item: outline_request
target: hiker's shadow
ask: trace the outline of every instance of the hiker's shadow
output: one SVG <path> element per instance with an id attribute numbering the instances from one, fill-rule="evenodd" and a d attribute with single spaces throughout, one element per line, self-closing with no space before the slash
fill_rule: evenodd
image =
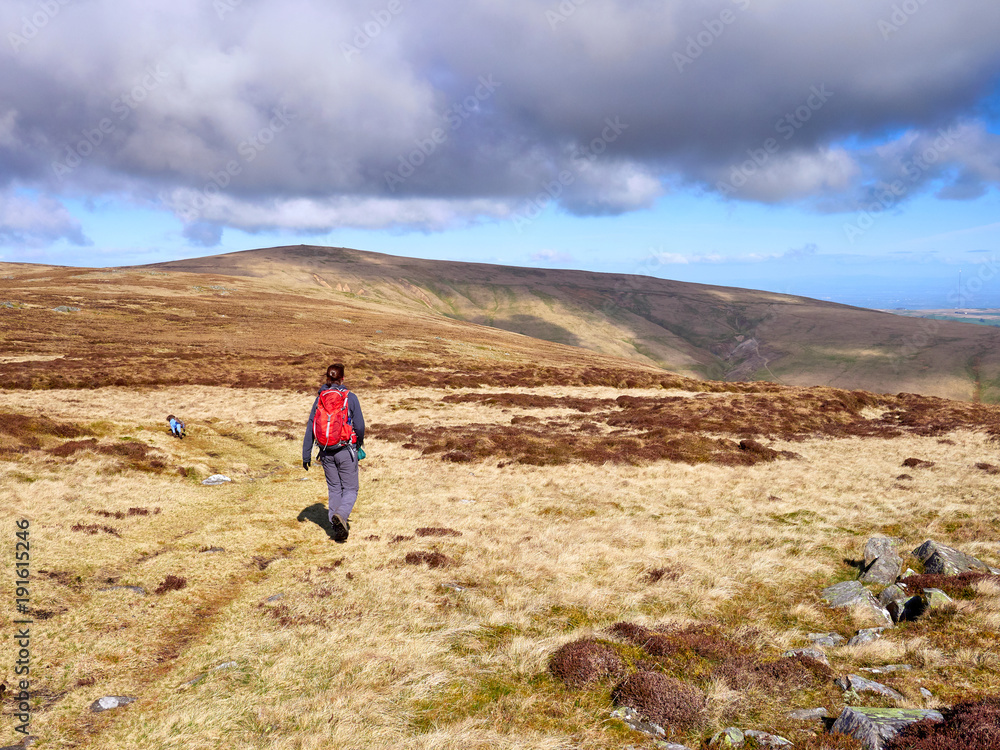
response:
<path id="1" fill-rule="evenodd" d="M 297 518 L 298 522 L 308 521 L 312 522 L 321 528 L 327 535 L 331 539 L 335 539 L 335 535 L 334 530 L 330 522 L 327 507 L 322 503 L 315 503 L 301 510 Z"/>

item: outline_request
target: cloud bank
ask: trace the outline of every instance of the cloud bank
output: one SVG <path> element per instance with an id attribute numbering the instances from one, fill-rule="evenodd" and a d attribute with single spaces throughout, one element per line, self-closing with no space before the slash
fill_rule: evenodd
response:
<path id="1" fill-rule="evenodd" d="M 419 4 L 406 0 L 293 0 L 281 4 L 255 0 L 9 0 L 0 8 L 0 238 L 39 243 L 59 237 L 86 242 L 59 201 L 100 196 L 176 213 L 191 242 L 211 246 L 225 227 L 323 232 L 336 227 L 441 229 L 483 220 L 517 219 L 553 204 L 575 215 L 608 215 L 646 208 L 671 189 L 700 189 L 740 202 L 803 203 L 821 211 L 855 211 L 898 180 L 906 197 L 933 188 L 941 199 L 966 200 L 981 196 L 1000 182 L 1000 144 L 994 111 L 1000 79 L 1000 5 L 973 0 L 602 0 L 475 0 Z"/>

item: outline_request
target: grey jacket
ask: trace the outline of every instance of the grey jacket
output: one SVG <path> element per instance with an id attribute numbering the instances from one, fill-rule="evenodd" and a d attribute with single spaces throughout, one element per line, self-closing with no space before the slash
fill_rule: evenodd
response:
<path id="1" fill-rule="evenodd" d="M 348 420 L 357 435 L 357 447 L 361 447 L 364 441 L 365 425 L 360 403 L 355 393 L 350 392 L 347 399 L 348 407 Z M 312 458 L 312 453 L 315 442 L 313 431 L 313 422 L 318 403 L 319 395 L 317 395 L 309 415 L 306 427 L 302 451 L 303 462 L 310 462 Z M 347 390 L 343 385 L 325 385 L 319 389 L 319 394 L 329 389 Z"/>

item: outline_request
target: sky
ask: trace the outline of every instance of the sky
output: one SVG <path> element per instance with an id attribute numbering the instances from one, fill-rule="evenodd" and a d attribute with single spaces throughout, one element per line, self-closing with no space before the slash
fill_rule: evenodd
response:
<path id="1" fill-rule="evenodd" d="M 977 0 L 292 0 L 0 0 L 0 261 L 99 267 L 140 264 L 293 243 L 341 246 L 406 256 L 625 273 L 778 291 L 874 307 L 1000 307 L 1000 3 Z"/>

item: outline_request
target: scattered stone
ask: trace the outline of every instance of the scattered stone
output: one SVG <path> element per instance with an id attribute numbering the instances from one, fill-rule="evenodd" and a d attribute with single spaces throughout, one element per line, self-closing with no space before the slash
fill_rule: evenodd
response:
<path id="1" fill-rule="evenodd" d="M 886 608 L 895 623 L 916 620 L 929 607 L 922 596 L 913 596 L 903 600 L 894 600 L 889 603 Z"/>
<path id="2" fill-rule="evenodd" d="M 859 630 L 858 633 L 847 642 L 847 646 L 857 646 L 872 642 L 880 638 L 886 628 L 869 628 Z"/>
<path id="3" fill-rule="evenodd" d="M 924 573 L 955 576 L 968 571 L 980 571 L 990 573 L 994 572 L 993 568 L 980 560 L 969 555 L 931 540 L 927 540 L 911 553 L 924 564 Z"/>
<path id="4" fill-rule="evenodd" d="M 920 692 L 923 697 L 928 700 L 933 698 L 933 693 L 925 687 L 920 687 Z"/>
<path id="5" fill-rule="evenodd" d="M 147 595 L 147 591 L 143 588 L 139 586 L 113 586 L 99 589 L 100 592 L 105 592 L 121 590 L 127 590 L 142 595 Z"/>
<path id="6" fill-rule="evenodd" d="M 926 602 L 926 609 L 938 609 L 954 603 L 953 599 L 940 589 L 934 588 L 925 588 L 923 591 L 923 597 Z M 918 599 L 921 597 L 913 597 Z"/>
<path id="7" fill-rule="evenodd" d="M 660 740 L 654 740 L 653 747 L 659 750 L 691 750 L 688 746 L 677 743 Z"/>
<path id="8" fill-rule="evenodd" d="M 736 727 L 727 727 L 712 737 L 709 743 L 709 747 L 740 747 L 745 743 L 746 739 L 744 732 Z"/>
<path id="9" fill-rule="evenodd" d="M 827 656 L 820 648 L 808 647 L 784 652 L 781 656 L 784 658 L 800 656 L 808 657 L 828 666 L 829 662 Z"/>
<path id="10" fill-rule="evenodd" d="M 137 697 L 117 696 L 105 696 L 93 702 L 89 707 L 91 712 L 101 712 L 114 709 L 136 701 Z"/>
<path id="11" fill-rule="evenodd" d="M 756 741 L 758 745 L 769 747 L 791 747 L 792 743 L 788 740 L 782 737 L 756 730 L 746 730 L 744 733 L 745 737 Z"/>
<path id="12" fill-rule="evenodd" d="M 940 722 L 945 719 L 940 712 L 926 709 L 910 709 L 855 707 L 847 706 L 830 729 L 831 733 L 845 734 L 860 740 L 865 750 L 884 750 L 886 742 L 896 737 L 902 728 L 910 724 L 927 719 Z"/>
<path id="13" fill-rule="evenodd" d="M 81 308 L 80 307 L 72 306 L 61 305 L 54 308 L 53 307 L 53 311 L 64 313 L 80 312 Z"/>
<path id="14" fill-rule="evenodd" d="M 876 622 L 887 627 L 893 626 L 892 618 L 886 610 L 859 581 L 846 581 L 823 590 L 822 597 L 829 602 L 830 606 L 836 608 L 852 607 L 860 609 L 871 616 Z"/>
<path id="15" fill-rule="evenodd" d="M 273 602 L 278 601 L 286 597 L 284 593 L 278 593 L 268 597 L 264 602 Z"/>
<path id="16" fill-rule="evenodd" d="M 907 568 L 901 576 L 901 579 L 905 579 L 918 574 L 917 572 L 911 568 Z"/>
<path id="17" fill-rule="evenodd" d="M 865 693 L 871 693 L 887 697 L 893 700 L 902 701 L 906 698 L 897 691 L 887 686 L 854 674 L 850 674 L 836 679 L 835 682 L 842 690 L 848 691 L 852 691 L 858 694 Z"/>
<path id="18" fill-rule="evenodd" d="M 215 474 L 200 482 L 204 485 L 218 485 L 230 482 L 232 482 L 232 479 L 222 474 Z"/>
<path id="19" fill-rule="evenodd" d="M 897 549 L 904 541 L 888 537 L 874 537 L 867 541 L 864 551 L 865 568 L 859 577 L 861 581 L 872 583 L 893 584 L 902 570 L 903 558 L 898 554 Z"/>
<path id="20" fill-rule="evenodd" d="M 640 716 L 636 710 L 630 707 L 621 707 L 611 711 L 610 717 L 622 721 L 634 730 L 655 738 L 661 738 L 666 736 L 665 729 L 656 723 L 644 721 Z"/>
<path id="21" fill-rule="evenodd" d="M 799 709 L 791 711 L 787 714 L 788 718 L 805 721 L 818 721 L 826 718 L 827 710 L 823 707 L 809 709 Z"/>
<path id="22" fill-rule="evenodd" d="M 881 605 L 887 608 L 891 601 L 902 600 L 907 598 L 911 595 L 906 589 L 905 583 L 896 583 L 884 589 L 879 595 L 878 600 Z"/>
<path id="23" fill-rule="evenodd" d="M 810 633 L 806 637 L 817 646 L 835 647 L 844 643 L 846 639 L 838 633 L 833 632 L 829 633 Z"/>

